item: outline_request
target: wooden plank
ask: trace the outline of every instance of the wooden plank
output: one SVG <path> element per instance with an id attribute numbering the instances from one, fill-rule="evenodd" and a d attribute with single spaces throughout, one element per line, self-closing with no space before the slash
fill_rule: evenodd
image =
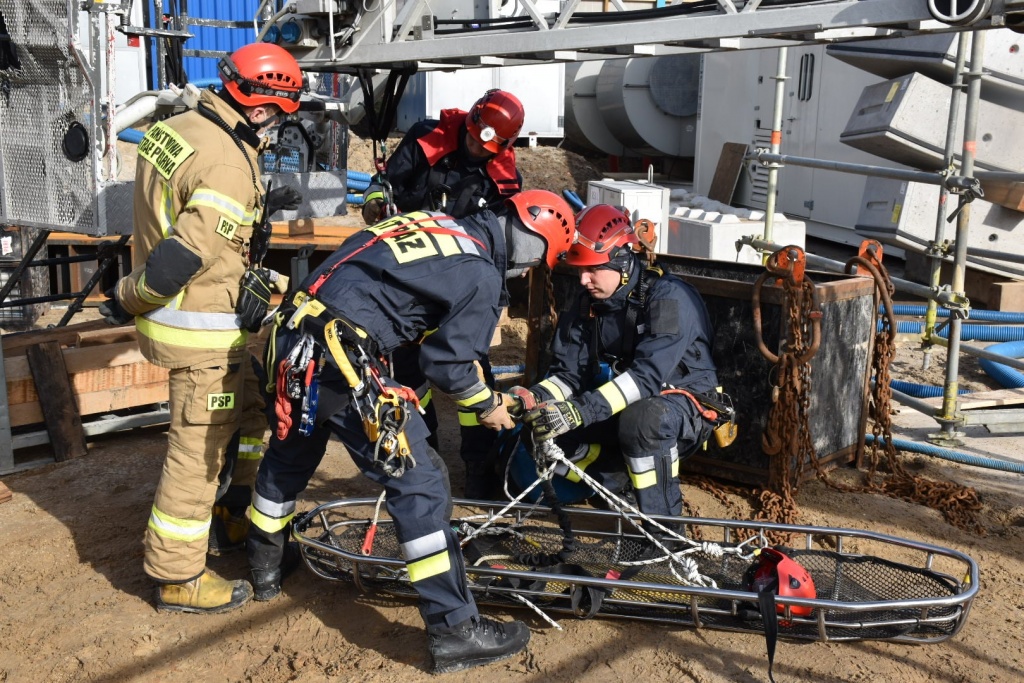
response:
<path id="1" fill-rule="evenodd" d="M 722 151 L 719 158 L 708 194 L 708 198 L 726 204 L 731 204 L 747 150 L 747 144 L 728 142 L 723 144 Z"/>
<path id="2" fill-rule="evenodd" d="M 1017 211 L 1024 211 L 1024 182 L 1017 181 L 986 178 L 982 175 L 979 179 L 984 193 L 984 200 Z"/>
<path id="3" fill-rule="evenodd" d="M 53 446 L 55 460 L 59 462 L 86 455 L 87 451 L 85 435 L 61 349 L 57 341 L 49 341 L 27 350 L 27 356 L 40 399 L 40 404 L 50 441 Z"/>
<path id="4" fill-rule="evenodd" d="M 1004 406 L 1010 406 L 1024 404 L 1024 387 L 1015 389 L 1005 389 L 973 393 L 961 396 L 958 402 L 958 409 L 966 410 Z M 920 399 L 924 402 L 935 407 L 941 407 L 943 402 L 943 396 Z"/>
<path id="5" fill-rule="evenodd" d="M 95 330 L 108 330 L 112 327 L 102 319 L 58 328 L 11 334 L 2 336 L 2 342 L 4 358 L 25 353 L 26 348 L 49 341 L 56 341 L 62 345 L 72 345 L 77 339 L 79 334 Z"/>
<path id="6" fill-rule="evenodd" d="M 0 503 L 4 503 L 10 501 L 13 497 L 12 492 L 0 481 Z"/>
<path id="7" fill-rule="evenodd" d="M 70 347 L 64 350 L 64 362 L 68 369 L 69 374 L 73 374 L 145 361 L 136 341 L 130 341 L 99 346 L 88 346 L 80 348 Z M 32 378 L 27 359 L 23 356 L 5 359 L 5 372 L 8 384 Z"/>
<path id="8" fill-rule="evenodd" d="M 114 327 L 109 326 L 105 329 L 83 331 L 78 334 L 75 341 L 74 346 L 79 347 L 114 344 L 128 342 L 132 342 L 137 340 L 137 332 L 134 326 L 122 326 Z"/>
<path id="9" fill-rule="evenodd" d="M 144 385 L 128 386 L 91 393 L 79 394 L 76 397 L 79 407 L 80 415 L 87 416 L 164 402 L 168 401 L 168 385 L 166 379 L 160 382 Z M 10 422 L 12 427 L 17 427 L 45 422 L 39 401 L 10 406 Z"/>

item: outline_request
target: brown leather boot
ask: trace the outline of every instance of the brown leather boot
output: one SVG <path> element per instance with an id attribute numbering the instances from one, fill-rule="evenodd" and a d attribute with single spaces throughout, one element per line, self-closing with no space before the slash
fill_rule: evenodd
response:
<path id="1" fill-rule="evenodd" d="M 229 581 L 217 576 L 211 572 L 207 571 L 197 578 L 187 582 L 162 584 L 157 590 L 156 605 L 158 611 L 172 611 L 192 613 L 221 613 L 240 607 L 252 598 L 253 590 L 249 583 L 243 580 Z"/>
<path id="2" fill-rule="evenodd" d="M 249 518 L 244 514 L 244 510 L 239 514 L 234 514 L 228 507 L 217 505 L 212 507 L 212 519 L 208 544 L 208 553 L 215 556 L 221 556 L 244 548 L 250 523 Z"/>

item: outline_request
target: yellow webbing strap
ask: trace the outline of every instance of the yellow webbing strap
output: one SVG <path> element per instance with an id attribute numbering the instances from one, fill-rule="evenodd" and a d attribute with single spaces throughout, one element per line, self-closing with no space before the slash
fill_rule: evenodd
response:
<path id="1" fill-rule="evenodd" d="M 331 354 L 346 380 L 353 389 L 358 390 L 361 388 L 362 380 L 352 364 L 345 350 L 341 344 L 340 338 L 338 334 L 337 327 L 340 321 L 336 319 L 329 322 L 324 329 L 324 334 L 326 343 Z"/>

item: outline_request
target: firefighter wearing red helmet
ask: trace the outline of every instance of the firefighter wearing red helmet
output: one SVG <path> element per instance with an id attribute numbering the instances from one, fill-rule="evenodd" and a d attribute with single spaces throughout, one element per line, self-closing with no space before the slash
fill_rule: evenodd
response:
<path id="1" fill-rule="evenodd" d="M 419 211 L 395 216 L 351 236 L 299 285 L 294 299 L 283 307 L 265 364 L 279 388 L 271 423 L 271 439 L 256 480 L 248 543 L 256 600 L 273 600 L 290 565 L 288 538 L 298 496 L 306 487 L 323 456 L 330 436 L 335 435 L 364 474 L 387 490 L 387 510 L 393 519 L 411 584 L 418 594 L 435 673 L 455 671 L 496 661 L 524 649 L 530 631 L 520 622 L 500 623 L 481 617 L 468 587 L 460 543 L 450 524 L 451 503 L 446 466 L 428 441 L 428 428 L 416 408 L 412 390 L 399 386 L 389 373 L 394 349 L 422 337 L 421 353 L 429 380 L 492 431 L 512 426 L 504 401 L 478 376 L 477 359 L 486 354 L 496 325 L 505 280 L 542 263 L 553 264 L 569 249 L 575 229 L 569 204 L 550 192 L 535 190 L 516 195 L 508 212 L 500 217 L 487 210 L 457 220 L 440 212 Z M 317 414 L 310 429 L 302 432 L 297 416 L 304 402 L 287 393 L 287 372 L 312 372 L 291 362 L 291 358 L 310 358 L 320 366 Z M 359 411 L 373 410 L 382 395 L 381 383 L 401 402 L 402 425 L 388 434 L 389 414 L 380 411 L 377 424 L 365 425 Z M 396 444 L 405 443 L 411 457 L 404 457 Z"/>
<path id="2" fill-rule="evenodd" d="M 682 499 L 678 478 L 680 461 L 691 455 L 711 436 L 714 425 L 702 412 L 701 397 L 716 390 L 718 381 L 712 356 L 713 329 L 705 304 L 693 286 L 652 266 L 637 249 L 639 241 L 629 216 L 620 208 L 594 204 L 577 215 L 578 234 L 564 262 L 577 268 L 580 287 L 577 298 L 561 315 L 552 348 L 553 360 L 548 378 L 529 388 L 515 388 L 509 393 L 517 399 L 516 408 L 539 441 L 557 439 L 564 452 L 610 490 L 634 494 L 640 510 L 647 514 L 681 515 Z"/>
<path id="3" fill-rule="evenodd" d="M 419 121 L 410 129 L 387 162 L 385 177 L 390 185 L 391 199 L 398 211 L 439 210 L 457 219 L 488 209 L 501 213 L 503 201 L 521 191 L 522 177 L 517 169 L 513 144 L 523 124 L 524 110 L 520 100 L 510 93 L 496 89 L 486 92 L 467 112 L 457 109 L 442 109 L 439 120 Z M 491 461 L 495 434 L 479 427 L 472 414 L 460 414 L 461 436 L 460 454 L 466 465 L 466 498 L 487 499 L 497 494 L 498 478 Z M 430 400 L 430 388 L 424 380 L 415 346 L 397 351 L 396 370 L 404 384 L 417 387 L 427 411 L 432 433 L 436 432 L 437 418 Z M 363 218 L 368 225 L 385 216 L 386 195 L 384 185 L 376 179 L 364 193 Z M 489 361 L 485 357 L 480 359 L 485 378 L 493 385 Z"/>
<path id="4" fill-rule="evenodd" d="M 133 271 L 120 280 L 101 309 L 109 323 L 135 322 L 141 351 L 151 362 L 169 370 L 170 422 L 167 453 L 145 535 L 144 571 L 158 583 L 156 603 L 161 611 L 220 612 L 240 606 L 253 595 L 247 581 L 228 581 L 206 571 L 206 556 L 244 547 L 248 521 L 245 515 L 262 450 L 266 421 L 257 377 L 246 344 L 249 328 L 258 327 L 270 293 L 271 273 L 250 262 L 250 241 L 261 218 L 298 201 L 298 194 L 286 187 L 265 196 L 257 161 L 264 134 L 282 113 L 296 112 L 305 81 L 295 58 L 276 45 L 261 43 L 244 46 L 219 62 L 223 89 L 203 91 L 196 108 L 153 124 L 139 145 L 134 202 Z"/>

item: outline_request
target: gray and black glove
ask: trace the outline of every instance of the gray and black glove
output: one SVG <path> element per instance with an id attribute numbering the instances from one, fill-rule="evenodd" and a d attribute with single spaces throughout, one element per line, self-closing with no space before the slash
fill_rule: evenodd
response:
<path id="1" fill-rule="evenodd" d="M 272 189 L 266 194 L 265 207 L 266 216 L 270 216 L 280 210 L 296 210 L 302 201 L 303 196 L 299 191 L 289 186 L 284 186 Z"/>
<path id="2" fill-rule="evenodd" d="M 111 325 L 124 325 L 134 320 L 134 315 L 127 312 L 122 308 L 116 298 L 115 292 L 115 288 L 110 288 L 104 292 L 104 296 L 108 297 L 106 301 L 102 302 L 97 309 L 107 323 Z"/>
<path id="3" fill-rule="evenodd" d="M 251 332 L 257 332 L 267 314 L 271 298 L 271 285 L 277 278 L 277 272 L 264 268 L 247 269 L 241 280 L 239 297 L 235 310 L 240 319 L 241 327 Z"/>
<path id="4" fill-rule="evenodd" d="M 577 406 L 571 401 L 559 401 L 550 403 L 542 403 L 524 416 L 523 421 L 532 428 L 534 436 L 537 442 L 550 440 L 584 425 L 584 421 Z"/>

